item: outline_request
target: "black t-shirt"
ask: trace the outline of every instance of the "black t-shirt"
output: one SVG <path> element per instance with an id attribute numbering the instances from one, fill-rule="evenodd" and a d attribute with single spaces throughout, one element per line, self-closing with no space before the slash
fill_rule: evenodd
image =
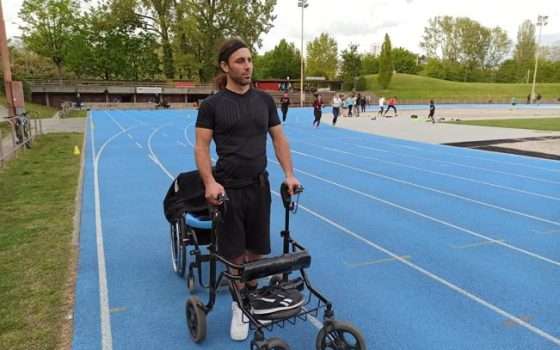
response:
<path id="1" fill-rule="evenodd" d="M 276 106 L 272 97 L 266 93 L 255 89 L 250 89 L 245 94 L 241 95 L 228 90 L 223 90 L 214 95 L 207 98 L 201 103 L 197 118 L 196 127 L 201 128 L 212 129 L 218 160 L 216 164 L 216 178 L 221 179 L 239 179 L 256 177 L 265 170 L 267 162 L 266 157 L 266 141 L 268 130 L 272 127 L 280 124 Z"/>
<path id="2" fill-rule="evenodd" d="M 289 97 L 281 97 L 280 101 L 282 110 L 283 109 L 287 109 L 290 104 L 290 100 Z"/>

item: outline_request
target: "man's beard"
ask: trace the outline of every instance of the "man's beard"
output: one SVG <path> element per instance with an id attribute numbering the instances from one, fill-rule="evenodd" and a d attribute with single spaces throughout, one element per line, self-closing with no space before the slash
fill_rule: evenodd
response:
<path id="1" fill-rule="evenodd" d="M 251 79 L 250 77 L 248 78 L 247 79 L 240 76 L 230 76 L 230 79 L 234 81 L 237 84 L 241 86 L 251 85 Z"/>

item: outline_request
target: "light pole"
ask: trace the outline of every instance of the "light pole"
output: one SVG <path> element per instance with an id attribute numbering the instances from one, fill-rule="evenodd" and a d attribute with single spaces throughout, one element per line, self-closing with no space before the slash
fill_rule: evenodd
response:
<path id="1" fill-rule="evenodd" d="M 548 16 L 543 16 L 539 15 L 538 18 L 537 22 L 537 26 L 539 26 L 539 34 L 537 46 L 536 50 L 535 67 L 533 76 L 533 80 L 531 94 L 531 100 L 533 104 L 535 100 L 535 89 L 537 72 L 540 47 L 541 36 L 542 32 L 542 27 L 548 24 Z"/>
<path id="2" fill-rule="evenodd" d="M 304 9 L 308 7 L 309 5 L 307 0 L 298 0 L 298 7 L 301 7 L 301 40 L 300 63 L 300 107 L 303 107 L 304 99 L 304 60 L 303 47 L 304 25 Z"/>

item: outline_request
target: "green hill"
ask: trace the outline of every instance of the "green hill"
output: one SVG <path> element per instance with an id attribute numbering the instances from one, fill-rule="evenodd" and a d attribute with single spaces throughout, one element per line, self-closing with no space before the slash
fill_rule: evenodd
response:
<path id="1" fill-rule="evenodd" d="M 448 81 L 416 75 L 402 74 L 394 74 L 389 89 L 385 90 L 381 89 L 377 82 L 377 75 L 370 75 L 366 76 L 367 90 L 372 91 L 377 95 L 390 96 L 397 96 L 400 101 L 404 103 L 407 99 L 411 102 L 418 101 L 424 102 L 432 98 L 440 102 L 456 102 L 473 103 L 477 102 L 486 103 L 491 100 L 495 103 L 510 103 L 512 98 L 515 97 L 518 103 L 525 103 L 528 95 L 531 90 L 531 84 L 482 83 L 468 83 Z M 543 101 L 554 102 L 560 102 L 560 83 L 536 84 L 536 91 L 542 95 Z"/>

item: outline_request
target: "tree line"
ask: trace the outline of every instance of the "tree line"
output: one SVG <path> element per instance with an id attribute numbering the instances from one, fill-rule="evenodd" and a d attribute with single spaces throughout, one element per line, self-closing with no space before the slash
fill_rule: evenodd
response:
<path id="1" fill-rule="evenodd" d="M 262 37 L 273 27 L 275 0 L 102 0 L 83 11 L 80 0 L 24 0 L 19 16 L 22 21 L 22 43 L 12 45 L 12 61 L 17 79 L 54 78 L 144 80 L 177 79 L 209 82 L 217 72 L 216 52 L 220 42 L 231 35 L 244 39 L 254 52 L 255 79 L 299 79 L 301 54 L 294 44 L 282 39 L 273 49 L 261 54 L 255 53 L 262 44 Z M 537 48 L 535 24 L 527 20 L 520 25 L 515 46 L 501 27 L 488 28 L 469 18 L 444 16 L 431 18 L 425 28 L 420 45 L 426 52 L 422 56 L 400 47 L 393 47 L 387 33 L 380 52 L 360 53 L 358 45 L 352 44 L 339 52 L 337 41 L 327 33 L 321 33 L 306 45 L 305 75 L 343 80 L 343 89 L 365 89 L 365 75 L 378 74 L 379 85 L 384 88 L 389 85 L 393 72 L 424 75 L 449 80 L 476 82 L 525 82 L 532 73 Z M 538 82 L 560 82 L 560 48 L 542 49 L 538 73 Z"/>

